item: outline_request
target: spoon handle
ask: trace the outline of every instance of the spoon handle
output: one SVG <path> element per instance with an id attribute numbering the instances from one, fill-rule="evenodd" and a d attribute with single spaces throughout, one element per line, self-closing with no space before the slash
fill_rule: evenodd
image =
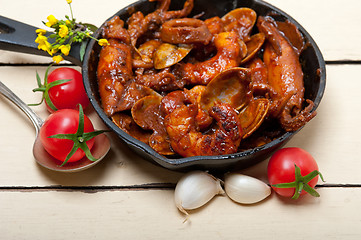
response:
<path id="1" fill-rule="evenodd" d="M 16 95 L 6 86 L 0 81 L 0 93 L 10 100 L 12 102 L 17 106 L 26 114 L 33 124 L 36 130 L 36 134 L 38 134 L 42 125 L 44 122 L 33 110 Z"/>

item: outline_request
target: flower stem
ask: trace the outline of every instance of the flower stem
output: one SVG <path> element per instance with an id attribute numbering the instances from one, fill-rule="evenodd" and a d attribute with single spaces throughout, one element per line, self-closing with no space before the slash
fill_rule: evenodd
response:
<path id="1" fill-rule="evenodd" d="M 69 5 L 71 16 L 72 21 L 74 21 L 73 13 L 71 5 L 71 3 L 69 3 Z"/>

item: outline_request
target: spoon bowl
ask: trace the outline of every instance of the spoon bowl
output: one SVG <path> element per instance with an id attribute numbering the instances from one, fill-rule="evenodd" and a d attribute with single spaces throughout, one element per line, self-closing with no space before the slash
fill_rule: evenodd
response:
<path id="1" fill-rule="evenodd" d="M 61 162 L 53 157 L 46 151 L 41 142 L 39 137 L 36 138 L 33 147 L 33 154 L 38 164 L 48 169 L 60 172 L 76 172 L 84 170 L 89 168 L 95 165 L 106 155 L 110 148 L 110 142 L 108 137 L 104 133 L 94 137 L 94 144 L 91 150 L 93 156 L 99 160 L 95 161 L 91 161 L 85 157 L 79 161 L 66 163 L 64 166 L 60 166 Z"/>
<path id="2" fill-rule="evenodd" d="M 46 151 L 41 142 L 39 137 L 39 133 L 40 129 L 44 122 L 44 121 L 17 96 L 7 87 L 0 81 L 0 93 L 6 97 L 17 106 L 26 114 L 33 124 L 36 131 L 36 135 L 33 147 L 33 154 L 35 159 L 38 164 L 47 169 L 59 172 L 78 172 L 89 168 L 95 165 L 101 161 L 105 156 L 108 152 L 110 148 L 110 141 L 106 134 L 101 134 L 94 137 L 94 144 L 91 150 L 92 155 L 99 160 L 95 161 L 90 161 L 86 156 L 78 161 L 74 162 L 68 162 L 63 166 L 59 166 L 63 163 L 53 157 Z"/>

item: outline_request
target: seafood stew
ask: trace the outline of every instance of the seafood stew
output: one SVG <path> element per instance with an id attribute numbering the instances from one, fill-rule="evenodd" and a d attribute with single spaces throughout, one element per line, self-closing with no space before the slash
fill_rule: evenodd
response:
<path id="1" fill-rule="evenodd" d="M 214 3 L 217 11 L 210 6 L 209 11 L 196 0 L 192 9 L 193 1 L 162 1 L 158 4 L 145 1 L 138 2 L 129 8 L 118 13 L 104 25 L 102 33 L 109 38 L 110 46 L 102 49 L 93 45 L 93 53 L 86 56 L 83 71 L 88 74 L 89 82 L 85 81 L 86 88 L 90 88 L 92 93 L 90 97 L 95 108 L 104 121 L 125 141 L 140 154 L 155 161 L 165 167 L 173 169 L 196 165 L 208 168 L 229 166 L 239 163 L 245 166 L 253 164 L 263 159 L 275 149 L 283 144 L 308 121 L 315 115 L 315 110 L 322 96 L 323 90 L 320 74 L 324 76 L 323 59 L 313 41 L 300 25 L 296 26 L 306 40 L 308 47 L 299 53 L 294 49 L 297 59 L 300 53 L 301 63 L 293 64 L 286 59 L 284 65 L 290 66 L 295 76 L 299 76 L 310 55 L 318 55 L 312 60 L 317 63 L 305 73 L 305 89 L 296 79 L 293 87 L 285 90 L 275 90 L 281 84 L 275 76 L 275 86 L 271 86 L 262 80 L 264 68 L 275 68 L 281 75 L 284 69 L 277 69 L 273 55 L 286 50 L 289 45 L 281 44 L 283 39 L 279 37 L 272 27 L 278 26 L 276 20 L 293 20 L 283 13 L 263 2 L 249 1 L 240 1 L 239 6 L 232 6 L 231 2 Z M 157 26 L 146 25 L 152 30 L 137 29 L 132 31 L 132 21 L 136 23 L 157 11 L 163 11 L 164 22 L 158 23 L 159 19 L 149 21 L 158 22 Z M 245 15 L 248 19 L 242 28 L 235 25 L 233 19 Z M 104 92 L 114 93 L 118 89 L 127 94 L 122 94 L 121 104 L 110 94 Z M 118 68 L 108 68 L 121 59 L 128 59 L 122 64 L 118 64 Z M 276 11 L 275 20 L 270 17 L 259 17 Z M 139 10 L 143 12 L 143 16 L 133 17 Z M 263 54 L 268 52 L 268 62 L 264 61 Z M 227 26 L 220 30 L 217 21 Z M 212 69 L 208 66 L 222 66 L 222 69 Z M 117 34 L 127 29 L 131 34 Z M 272 41 L 276 42 L 275 46 L 266 48 Z M 185 37 L 179 32 L 186 32 L 190 38 Z M 94 73 L 98 73 L 99 85 L 95 78 Z M 198 157 L 202 154 L 219 156 Z M 266 141 L 261 137 L 268 131 Z M 148 142 L 152 149 L 141 142 Z M 170 3 L 172 11 L 166 11 Z M 124 132 L 130 133 L 137 141 Z M 125 56 L 117 56 L 121 51 Z M 228 89 L 238 89 L 237 93 Z M 161 48 L 160 54 L 154 54 Z M 119 126 L 125 131 L 117 130 Z M 141 10 L 148 7 L 152 10 Z M 116 76 L 117 80 L 109 79 Z"/>

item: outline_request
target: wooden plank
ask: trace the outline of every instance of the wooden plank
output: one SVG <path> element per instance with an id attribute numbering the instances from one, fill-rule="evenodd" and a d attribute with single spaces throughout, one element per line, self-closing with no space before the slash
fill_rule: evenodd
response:
<path id="1" fill-rule="evenodd" d="M 34 136 L 34 130 L 30 122 L 19 110 L 5 99 L 0 96 L 0 129 L 7 129 L 0 132 L 0 154 L 2 158 L 2 166 L 0 170 L 0 186 L 37 186 L 60 185 L 88 186 L 93 185 L 100 186 L 104 185 L 113 186 L 135 185 L 153 183 L 175 183 L 182 174 L 170 171 L 154 165 L 142 159 L 131 151 L 115 136 L 111 134 L 112 140 L 112 150 L 103 162 L 93 168 L 83 172 L 67 175 L 52 172 L 44 169 L 35 163 L 32 154 L 32 147 Z M 361 65 L 328 65 L 327 70 L 327 85 L 325 94 L 318 111 L 318 115 L 299 132 L 286 146 L 295 146 L 303 148 L 310 152 L 318 161 L 320 169 L 323 173 L 327 183 L 348 183 L 361 184 L 361 175 L 357 172 L 361 167 L 361 163 L 355 149 L 361 148 L 361 140 L 359 136 L 361 118 L 358 94 L 361 84 L 357 76 L 361 76 Z M 40 77 L 44 74 L 46 67 L 0 67 L 0 79 L 26 102 L 31 103 L 39 101 L 40 95 L 30 91 L 36 86 L 35 71 L 39 71 Z M 245 171 L 262 179 L 267 179 L 266 173 L 267 161 Z M 105 127 L 90 108 L 89 113 L 98 129 Z M 33 109 L 45 119 L 47 115 L 44 105 Z"/>
<path id="2" fill-rule="evenodd" d="M 300 23 L 302 24 L 315 40 L 323 53 L 325 59 L 329 61 L 350 60 L 361 60 L 361 48 L 357 47 L 361 36 L 361 31 L 359 24 L 361 21 L 361 15 L 357 12 L 361 7 L 361 2 L 357 0 L 350 0 L 345 4 L 341 4 L 335 0 L 321 0 L 317 1 L 309 0 L 300 1 L 294 0 L 268 0 L 268 2 L 288 13 Z M 0 10 L 0 15 L 8 17 L 38 27 L 44 27 L 41 21 L 46 21 L 46 17 L 51 14 L 61 19 L 66 14 L 70 14 L 67 4 L 63 1 L 57 1 L 50 4 L 45 0 L 37 0 L 29 1 L 21 0 L 10 2 L 4 0 L 0 0 L 0 5 L 3 6 Z M 95 0 L 77 0 L 72 3 L 74 15 L 79 21 L 92 23 L 99 26 L 107 19 L 119 10 L 135 1 L 133 0 L 125 0 L 121 1 L 113 0 L 105 1 L 100 4 Z M 0 50 L 0 63 L 49 63 L 50 58 L 14 53 Z"/>
<path id="3" fill-rule="evenodd" d="M 54 191 L 46 192 L 0 192 L 0 216 L 0 229 L 3 239 L 11 240 L 28 239 L 80 239 L 208 239 L 262 239 L 266 237 L 270 239 L 330 239 L 359 239 L 361 235 L 361 230 L 359 226 L 361 220 L 359 200 L 361 196 L 361 188 L 323 188 L 318 190 L 321 195 L 320 199 L 307 196 L 296 201 L 282 199 L 275 195 L 258 204 L 246 206 L 234 203 L 227 196 L 217 196 L 206 205 L 198 210 L 192 211 L 188 220 L 184 222 L 185 216 L 176 209 L 173 200 L 173 190 L 129 191 L 116 191 L 91 193 Z"/>

